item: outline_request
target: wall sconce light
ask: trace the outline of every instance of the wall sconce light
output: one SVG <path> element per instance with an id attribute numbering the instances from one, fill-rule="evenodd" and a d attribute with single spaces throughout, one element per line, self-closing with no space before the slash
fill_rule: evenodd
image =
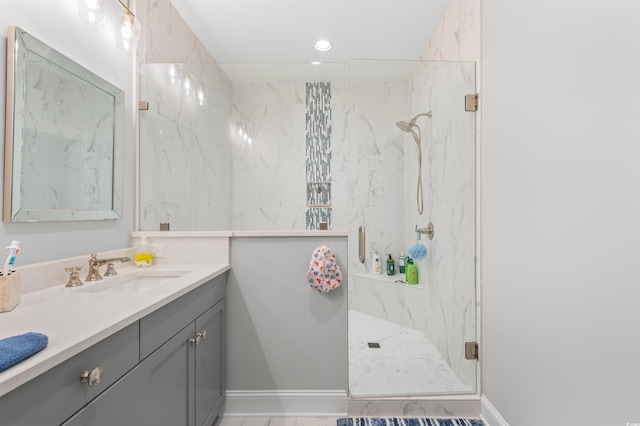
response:
<path id="1" fill-rule="evenodd" d="M 126 4 L 121 0 L 117 0 L 120 5 L 126 10 L 120 17 L 121 24 L 120 29 L 120 33 L 116 43 L 117 47 L 126 51 L 130 51 L 137 45 L 141 31 L 141 26 L 130 8 L 130 0 L 126 0 Z M 92 25 L 103 25 L 105 21 L 107 5 L 105 0 L 77 0 L 78 6 L 78 15 L 83 21 Z"/>
<path id="2" fill-rule="evenodd" d="M 106 11 L 106 0 L 78 0 L 78 15 L 82 21 L 94 26 L 104 25 L 105 21 Z"/>
<path id="3" fill-rule="evenodd" d="M 135 19 L 135 15 L 130 11 L 130 0 L 127 0 L 126 5 L 120 0 L 117 0 L 121 6 L 126 10 L 121 16 L 120 39 L 119 37 L 116 44 L 118 48 L 127 51 L 131 51 L 137 44 L 140 36 L 141 28 L 139 21 Z"/>

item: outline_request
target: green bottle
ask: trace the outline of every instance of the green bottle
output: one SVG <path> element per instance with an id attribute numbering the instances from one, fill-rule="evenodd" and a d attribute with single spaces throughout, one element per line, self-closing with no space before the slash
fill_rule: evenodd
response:
<path id="1" fill-rule="evenodd" d="M 414 264 L 413 259 L 407 257 L 406 276 L 407 284 L 413 285 L 418 284 L 418 274 L 417 265 Z"/>
<path id="2" fill-rule="evenodd" d="M 391 255 L 392 254 L 388 254 L 388 258 L 386 263 L 387 267 L 387 275 L 391 275 L 389 276 L 395 275 L 395 263 Z"/>

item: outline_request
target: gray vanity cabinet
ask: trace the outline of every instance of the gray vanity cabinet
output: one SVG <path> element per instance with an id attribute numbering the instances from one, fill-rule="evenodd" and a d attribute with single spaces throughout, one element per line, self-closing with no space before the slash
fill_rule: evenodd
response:
<path id="1" fill-rule="evenodd" d="M 193 337 L 195 327 L 192 325 L 182 330 L 142 362 L 125 377 L 68 420 L 62 426 L 111 426 L 116 425 L 193 426 L 193 409 L 188 401 L 193 400 L 192 389 L 193 363 L 189 361 L 194 357 L 194 346 L 189 343 L 189 339 Z"/>
<path id="2" fill-rule="evenodd" d="M 137 322 L 110 336 L 12 391 L 0 398 L 0 426 L 55 426 L 61 424 L 73 414 L 116 382 L 139 363 L 139 328 Z M 103 368 L 102 379 L 93 386 L 80 382 L 83 372 L 90 372 L 97 367 Z"/>
<path id="3" fill-rule="evenodd" d="M 222 334 L 224 299 L 203 314 L 154 352 L 139 365 L 143 392 L 139 398 L 140 403 L 137 409 L 146 413 L 144 421 L 136 424 L 155 426 L 211 426 L 220 411 L 223 403 L 222 360 L 223 353 Z"/>
<path id="4" fill-rule="evenodd" d="M 224 400 L 224 352 L 224 321 L 224 301 L 221 301 L 196 320 L 196 333 L 202 334 L 206 331 L 206 336 L 196 348 L 195 353 L 195 414 L 197 426 L 211 425 L 221 410 Z"/>
<path id="5" fill-rule="evenodd" d="M 150 314 L 123 330 L 79 354 L 67 362 L 0 398 L 0 426 L 24 425 L 101 426 L 125 425 L 148 426 L 211 426 L 221 410 L 224 402 L 224 313 L 226 286 L 226 273 L 215 278 Z M 68 374 L 78 372 L 80 367 L 93 366 L 99 362 L 106 366 L 101 386 L 91 387 L 79 384 L 76 376 Z M 69 399 L 71 394 L 59 394 L 61 381 L 76 393 L 81 392 L 76 399 Z"/>
<path id="6" fill-rule="evenodd" d="M 67 421 L 62 426 L 108 426 L 126 424 L 141 426 L 211 426 L 221 410 L 224 400 L 224 379 L 223 372 L 224 338 L 225 274 L 210 281 L 140 320 L 140 363 L 123 378 Z"/>
<path id="7" fill-rule="evenodd" d="M 135 368 L 64 423 L 63 426 L 89 426 L 138 425 L 147 425 L 145 413 L 137 408 L 143 391 L 141 384 L 141 369 Z"/>

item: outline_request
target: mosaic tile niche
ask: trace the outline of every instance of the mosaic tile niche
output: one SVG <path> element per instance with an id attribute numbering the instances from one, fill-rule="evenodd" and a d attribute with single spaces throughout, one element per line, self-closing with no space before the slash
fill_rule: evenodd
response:
<path id="1" fill-rule="evenodd" d="M 322 222 L 326 222 L 329 228 L 331 227 L 331 134 L 332 128 L 331 105 L 331 84 L 322 82 L 308 82 L 306 86 L 306 181 L 307 185 L 306 192 L 307 203 L 306 218 L 306 229 L 311 230 L 319 229 Z"/>

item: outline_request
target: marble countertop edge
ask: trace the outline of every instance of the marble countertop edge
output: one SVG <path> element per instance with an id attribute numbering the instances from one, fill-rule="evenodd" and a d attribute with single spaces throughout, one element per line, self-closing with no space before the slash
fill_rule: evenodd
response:
<path id="1" fill-rule="evenodd" d="M 344 236 L 348 236 L 348 230 L 242 230 L 240 231 L 134 231 L 130 233 L 130 237 L 139 237 L 146 236 L 152 238 L 224 238 L 247 237 L 303 237 Z"/>

